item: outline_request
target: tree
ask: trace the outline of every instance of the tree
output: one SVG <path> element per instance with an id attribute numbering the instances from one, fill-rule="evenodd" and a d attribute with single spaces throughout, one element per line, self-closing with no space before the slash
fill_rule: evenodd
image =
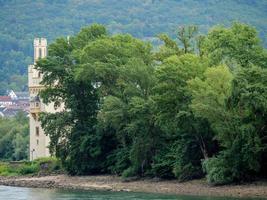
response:
<path id="1" fill-rule="evenodd" d="M 257 35 L 256 30 L 252 27 L 244 24 L 238 23 L 234 23 L 230 28 L 226 28 L 221 26 L 218 26 L 214 28 L 209 32 L 205 42 L 206 50 L 205 48 L 206 53 L 211 59 L 211 60 L 214 65 L 218 64 L 223 63 L 227 64 L 230 68 L 234 68 L 237 64 L 243 67 L 248 67 L 252 65 L 265 66 L 267 65 L 266 60 L 267 62 L 267 54 L 266 49 L 263 48 Z"/>
<path id="2" fill-rule="evenodd" d="M 157 170 L 161 170 L 159 166 L 165 167 L 163 163 L 171 164 L 172 170 L 176 177 L 182 180 L 186 180 L 201 176 L 201 159 L 208 157 L 211 152 L 212 147 L 211 143 L 212 133 L 208 124 L 203 120 L 195 118 L 189 106 L 191 100 L 191 96 L 187 88 L 187 81 L 188 81 L 196 77 L 202 77 L 204 72 L 208 66 L 207 60 L 191 54 L 186 54 L 179 57 L 177 56 L 173 56 L 165 59 L 161 66 L 157 67 L 156 74 L 157 82 L 154 88 L 152 98 L 155 104 L 154 108 L 156 124 L 163 130 L 162 139 L 165 143 L 166 148 L 163 150 L 167 153 L 162 157 L 158 157 L 157 160 L 161 163 L 156 163 Z"/>
<path id="3" fill-rule="evenodd" d="M 208 120 L 215 133 L 215 137 L 218 141 L 222 149 L 217 156 L 208 159 L 204 161 L 204 169 L 206 169 L 208 181 L 214 184 L 223 184 L 231 182 L 236 182 L 247 179 L 260 170 L 260 156 L 262 152 L 262 142 L 258 126 L 264 126 L 264 122 L 259 118 L 254 118 L 255 112 L 248 106 L 250 102 L 254 104 L 253 95 L 258 92 L 257 99 L 263 99 L 258 91 L 262 91 L 263 86 L 258 87 L 259 82 L 257 80 L 257 86 L 253 87 L 255 78 L 259 80 L 256 74 L 259 74 L 256 69 L 242 69 L 238 71 L 236 76 L 233 80 L 233 76 L 227 67 L 223 66 L 218 67 L 207 69 L 205 76 L 205 80 L 195 79 L 190 81 L 189 84 L 193 97 L 191 106 L 196 116 L 204 118 Z M 243 97 L 247 100 L 248 105 L 243 104 Z M 259 125 L 259 122 L 263 124 Z"/>
<path id="4" fill-rule="evenodd" d="M 144 175 L 151 166 L 155 145 L 154 138 L 150 137 L 156 130 L 151 119 L 150 110 L 149 96 L 154 83 L 154 70 L 152 64 L 151 46 L 147 43 L 143 42 L 128 35 L 115 35 L 117 36 L 107 37 L 96 41 L 84 49 L 84 53 L 82 57 L 89 64 L 81 66 L 78 71 L 77 76 L 86 82 L 89 77 L 93 77 L 98 86 L 98 90 L 100 94 L 101 102 L 101 109 L 98 114 L 99 131 L 105 135 L 115 132 L 115 140 L 112 141 L 116 144 L 108 156 L 109 168 L 112 172 L 126 176 L 139 175 Z"/>
<path id="5" fill-rule="evenodd" d="M 42 83 L 47 87 L 40 93 L 45 103 L 55 102 L 53 106 L 57 107 L 63 104 L 64 108 L 63 111 L 54 114 L 50 113 L 44 113 L 41 118 L 42 126 L 46 132 L 51 138 L 50 150 L 59 157 L 70 174 L 81 174 L 99 172 L 99 163 L 98 159 L 101 152 L 98 144 L 99 138 L 96 132 L 96 126 L 97 122 L 96 118 L 99 105 L 99 99 L 95 85 L 91 79 L 86 82 L 80 80 L 75 77 L 75 72 L 80 66 L 84 64 L 80 58 L 83 49 L 90 43 L 97 39 L 106 35 L 106 32 L 103 26 L 96 24 L 84 29 L 75 37 L 68 40 L 61 38 L 49 46 L 49 56 L 37 63 L 37 67 L 44 75 Z"/>
<path id="6" fill-rule="evenodd" d="M 159 52 L 158 50 L 155 54 L 155 59 L 162 62 L 165 59 L 169 57 L 174 55 L 179 56 L 183 54 L 191 53 L 195 53 L 195 51 L 199 51 L 199 54 L 202 55 L 203 42 L 204 38 L 201 36 L 197 36 L 198 30 L 197 26 L 180 26 L 177 31 L 177 38 L 178 42 L 172 39 L 166 34 L 162 34 L 158 35 L 158 37 L 163 43 L 164 44 L 159 47 Z"/>
<path id="7" fill-rule="evenodd" d="M 179 27 L 177 35 L 178 40 L 181 42 L 183 48 L 183 52 L 186 53 L 193 53 L 195 49 L 195 45 L 193 39 L 195 39 L 198 32 L 198 30 L 197 26 L 192 26 L 184 27 L 186 26 L 182 26 L 180 27 Z"/>

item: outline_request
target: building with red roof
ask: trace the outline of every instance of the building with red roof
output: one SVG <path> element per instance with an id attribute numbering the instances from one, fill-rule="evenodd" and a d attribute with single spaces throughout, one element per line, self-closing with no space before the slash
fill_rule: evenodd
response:
<path id="1" fill-rule="evenodd" d="M 7 106 L 14 104 L 13 103 L 12 98 L 9 96 L 0 96 L 0 105 Z"/>

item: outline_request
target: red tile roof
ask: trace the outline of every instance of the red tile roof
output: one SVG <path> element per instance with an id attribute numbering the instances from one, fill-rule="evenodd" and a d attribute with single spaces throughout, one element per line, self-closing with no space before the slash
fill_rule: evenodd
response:
<path id="1" fill-rule="evenodd" d="M 0 101 L 4 102 L 8 101 L 12 101 L 11 97 L 9 96 L 0 96 Z"/>

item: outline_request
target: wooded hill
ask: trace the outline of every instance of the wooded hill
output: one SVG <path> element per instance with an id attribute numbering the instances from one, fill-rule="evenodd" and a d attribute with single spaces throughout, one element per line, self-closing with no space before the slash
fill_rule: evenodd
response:
<path id="1" fill-rule="evenodd" d="M 27 79 L 26 77 L 27 65 L 31 63 L 33 54 L 32 43 L 34 37 L 47 37 L 51 43 L 56 37 L 63 36 L 72 35 L 78 32 L 80 28 L 95 22 L 106 25 L 108 29 L 111 33 L 129 33 L 136 37 L 143 39 L 155 40 L 155 36 L 164 31 L 174 37 L 176 28 L 181 25 L 186 25 L 193 24 L 198 25 L 201 32 L 207 32 L 208 28 L 216 24 L 223 24 L 228 25 L 233 21 L 237 20 L 255 26 L 259 32 L 264 45 L 266 46 L 267 42 L 266 38 L 267 26 L 267 1 L 261 0 L 187 0 L 124 0 L 122 1 L 114 0 L 22 0 L 18 1 L 14 0 L 0 0 L 0 88 L 0 94 L 4 93 L 7 88 L 18 90 L 26 90 Z"/>

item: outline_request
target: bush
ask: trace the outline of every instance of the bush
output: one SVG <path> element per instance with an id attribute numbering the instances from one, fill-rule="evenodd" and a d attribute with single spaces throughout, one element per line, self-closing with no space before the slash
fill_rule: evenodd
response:
<path id="1" fill-rule="evenodd" d="M 229 148 L 224 150 L 216 157 L 211 158 L 203 162 L 203 168 L 207 175 L 207 179 L 209 183 L 216 185 L 229 184 L 227 183 L 246 181 L 252 178 L 253 174 L 255 175 L 259 170 L 260 167 L 259 162 L 259 155 L 261 145 L 257 135 L 252 132 L 246 133 L 248 132 L 240 132 L 234 140 Z"/>
<path id="2" fill-rule="evenodd" d="M 200 167 L 198 166 L 194 166 L 193 164 L 189 163 L 185 165 L 179 165 L 175 164 L 174 167 L 173 172 L 178 179 L 180 181 L 184 181 L 191 180 L 197 178 L 199 178 L 203 176 L 203 174 Z"/>
<path id="3" fill-rule="evenodd" d="M 125 171 L 130 165 L 129 154 L 129 150 L 126 148 L 120 148 L 116 150 L 108 156 L 107 155 L 108 170 L 113 174 L 121 175 L 123 171 Z"/>
<path id="4" fill-rule="evenodd" d="M 35 160 L 34 161 L 35 164 L 39 166 L 41 171 L 49 172 L 60 171 L 62 168 L 61 164 L 59 160 L 53 157 L 46 157 L 44 158 L 39 158 Z"/>
<path id="5" fill-rule="evenodd" d="M 152 165 L 152 170 L 151 170 L 154 176 L 161 178 L 168 178 L 166 179 L 174 178 L 173 167 L 175 160 L 175 155 L 172 154 L 169 149 L 164 149 L 157 154 L 155 155 L 153 164 Z"/>
<path id="6" fill-rule="evenodd" d="M 61 172 L 62 168 L 60 162 L 55 158 L 40 158 L 38 159 L 37 159 L 32 162 L 26 162 L 12 163 L 4 162 L 0 163 L 0 176 L 17 176 L 21 175 L 38 174 L 45 174 L 56 173 Z"/>
<path id="7" fill-rule="evenodd" d="M 2 163 L 4 162 L 0 163 L 0 176 L 15 176 L 19 175 L 19 174 L 16 168 L 12 167 L 7 163 Z"/>
<path id="8" fill-rule="evenodd" d="M 191 180 L 197 178 L 201 178 L 203 175 L 201 164 L 202 154 L 196 140 L 195 139 L 193 135 L 194 134 L 182 133 L 180 138 L 178 138 L 173 147 L 173 151 L 175 156 L 174 161 L 173 168 L 173 172 L 176 178 L 180 181 L 186 181 Z"/>
<path id="9" fill-rule="evenodd" d="M 219 157 L 215 157 L 205 160 L 203 163 L 203 169 L 207 174 L 207 179 L 208 183 L 215 185 L 221 185 L 233 182 L 233 178 L 232 174 L 231 169 L 227 164 L 222 156 L 217 156 Z"/>
<path id="10" fill-rule="evenodd" d="M 136 176 L 137 172 L 137 170 L 132 167 L 129 167 L 129 168 L 123 171 L 122 176 L 123 178 L 127 178 Z"/>
<path id="11" fill-rule="evenodd" d="M 18 168 L 18 171 L 20 175 L 23 175 L 34 174 L 38 173 L 40 168 L 39 167 L 37 164 L 24 164 Z"/>

